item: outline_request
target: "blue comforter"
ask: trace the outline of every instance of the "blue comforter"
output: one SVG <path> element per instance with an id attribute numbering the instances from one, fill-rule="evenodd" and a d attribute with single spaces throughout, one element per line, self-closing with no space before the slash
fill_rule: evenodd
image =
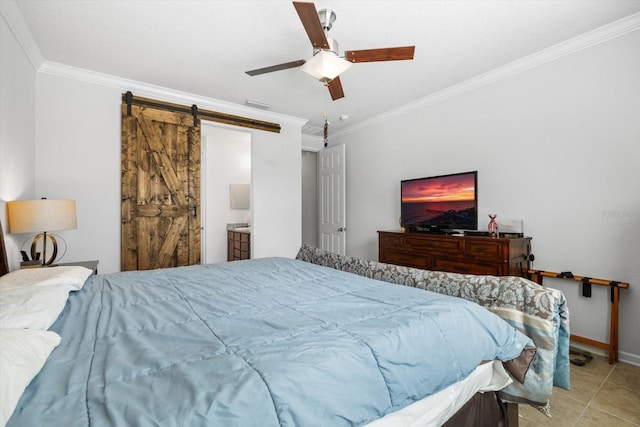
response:
<path id="1" fill-rule="evenodd" d="M 27 388 L 8 426 L 327 426 L 362 425 L 438 391 L 466 377 L 483 360 L 516 358 L 531 341 L 497 316 L 471 302 L 418 289 L 390 284 L 296 260 L 273 258 L 222 264 L 91 276 L 82 290 L 73 294 L 53 328 L 63 338 L 41 372 Z"/>

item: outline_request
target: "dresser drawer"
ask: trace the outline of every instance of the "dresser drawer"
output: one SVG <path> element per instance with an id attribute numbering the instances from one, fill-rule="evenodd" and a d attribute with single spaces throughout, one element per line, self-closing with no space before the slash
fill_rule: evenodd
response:
<path id="1" fill-rule="evenodd" d="M 403 236 L 399 234 L 381 234 L 379 238 L 380 238 L 380 244 L 386 247 L 402 247 L 403 245 Z"/>
<path id="2" fill-rule="evenodd" d="M 487 275 L 499 275 L 499 265 L 495 264 L 472 263 L 461 261 L 442 259 L 435 259 L 433 270 L 440 271 L 446 271 L 464 274 Z"/>
<path id="3" fill-rule="evenodd" d="M 488 259 L 489 260 L 499 261 L 503 259 L 503 254 L 505 243 L 498 241 L 493 241 L 489 239 L 483 240 L 467 240 L 465 249 L 467 254 L 476 258 Z"/>
<path id="4" fill-rule="evenodd" d="M 427 250 L 428 252 L 449 253 L 453 254 L 462 252 L 463 248 L 463 240 L 453 239 L 437 239 L 439 238 L 426 239 L 419 237 L 421 236 L 415 237 L 409 235 L 405 235 L 404 242 L 406 247 L 416 250 Z"/>
<path id="5" fill-rule="evenodd" d="M 409 253 L 390 250 L 385 250 L 381 255 L 380 261 L 386 263 L 418 268 L 424 269 L 428 269 L 429 265 L 429 257 L 422 255 L 417 255 Z"/>

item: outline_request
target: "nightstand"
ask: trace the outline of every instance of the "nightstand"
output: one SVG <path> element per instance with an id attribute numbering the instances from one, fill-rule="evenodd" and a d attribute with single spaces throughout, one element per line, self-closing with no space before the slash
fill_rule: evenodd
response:
<path id="1" fill-rule="evenodd" d="M 77 262 L 61 263 L 56 264 L 59 266 L 81 266 L 89 269 L 93 271 L 93 274 L 98 274 L 98 267 L 99 261 L 97 260 L 93 260 L 89 261 L 81 261 Z"/>

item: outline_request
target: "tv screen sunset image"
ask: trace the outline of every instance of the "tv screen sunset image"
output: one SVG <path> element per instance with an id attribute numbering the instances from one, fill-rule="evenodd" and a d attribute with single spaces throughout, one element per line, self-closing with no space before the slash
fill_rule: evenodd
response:
<path id="1" fill-rule="evenodd" d="M 431 226 L 431 225 L 454 226 L 462 228 L 474 225 L 476 201 L 475 196 L 475 173 L 437 177 L 403 181 L 401 185 L 402 219 L 404 224 Z"/>

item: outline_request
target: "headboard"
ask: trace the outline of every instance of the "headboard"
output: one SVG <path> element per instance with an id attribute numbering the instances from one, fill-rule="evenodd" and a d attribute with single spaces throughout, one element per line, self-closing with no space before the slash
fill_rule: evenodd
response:
<path id="1" fill-rule="evenodd" d="M 9 272 L 9 267 L 8 265 L 6 249 L 4 239 L 4 235 L 1 222 L 0 223 L 0 276 L 1 276 Z"/>

